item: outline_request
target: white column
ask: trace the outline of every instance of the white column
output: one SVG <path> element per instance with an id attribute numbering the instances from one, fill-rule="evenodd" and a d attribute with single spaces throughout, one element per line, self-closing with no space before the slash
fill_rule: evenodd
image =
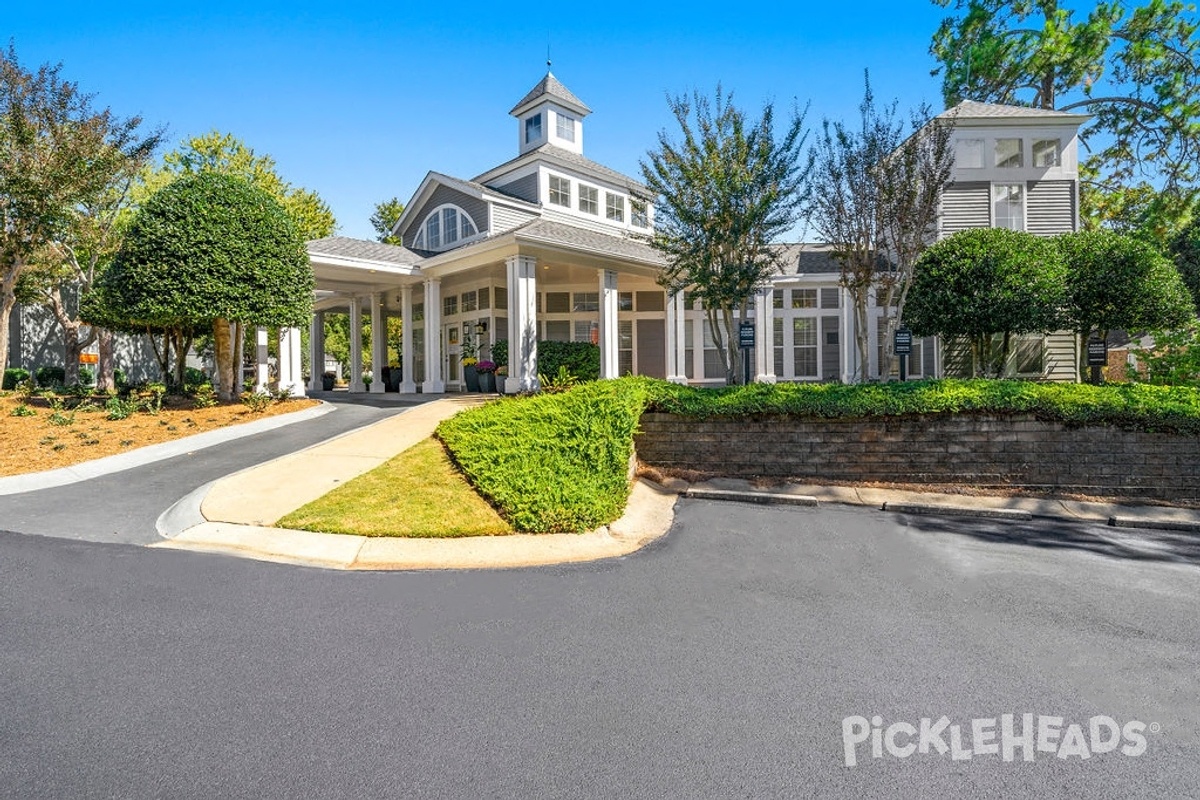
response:
<path id="1" fill-rule="evenodd" d="M 674 383 L 687 384 L 686 369 L 686 311 L 684 301 L 684 293 L 681 289 L 673 295 L 668 295 L 666 311 L 667 345 L 667 380 Z"/>
<path id="2" fill-rule="evenodd" d="M 855 319 L 852 299 L 848 289 L 840 288 L 841 310 L 839 331 L 841 347 L 841 379 L 843 383 L 851 383 L 855 381 L 857 348 L 855 342 Z"/>
<path id="3" fill-rule="evenodd" d="M 290 370 L 291 365 L 290 350 L 290 342 L 287 338 L 286 333 L 287 329 L 282 327 L 277 330 L 277 335 L 278 357 L 277 361 L 278 381 L 278 388 L 282 390 L 286 387 L 291 386 L 292 378 Z"/>
<path id="4" fill-rule="evenodd" d="M 366 391 L 362 379 L 363 364 L 362 355 L 362 328 L 361 299 L 356 296 L 350 298 L 349 310 L 350 346 L 351 359 L 349 389 L 350 393 L 360 393 Z"/>
<path id="5" fill-rule="evenodd" d="M 383 310 L 383 299 L 381 294 L 377 292 L 371 295 L 371 327 L 372 381 L 368 390 L 372 393 L 382 393 L 387 390 L 382 377 L 382 368 L 386 365 L 386 322 Z"/>
<path id="6" fill-rule="evenodd" d="M 769 286 L 757 291 L 754 300 L 754 320 L 756 327 L 755 368 L 754 382 L 776 384 L 777 378 L 774 372 L 773 343 L 773 289 Z"/>
<path id="7" fill-rule="evenodd" d="M 287 344 L 290 383 L 286 384 L 292 397 L 305 397 L 305 386 L 302 374 L 301 336 L 299 327 L 292 326 L 283 330 L 283 337 Z"/>
<path id="8" fill-rule="evenodd" d="M 431 278 L 425 281 L 424 321 L 425 325 L 425 380 L 422 385 L 422 392 L 426 394 L 445 392 L 445 385 L 442 376 L 441 329 L 441 307 L 440 280 Z"/>
<path id="9" fill-rule="evenodd" d="M 600 379 L 619 378 L 618 298 L 618 276 L 614 270 L 601 270 L 599 277 L 599 314 Z"/>
<path id="10" fill-rule="evenodd" d="M 538 378 L 536 352 L 537 332 L 536 308 L 537 304 L 536 281 L 536 258 L 528 256 L 513 256 L 506 260 L 509 300 L 509 375 L 506 381 L 506 393 L 513 394 L 524 391 L 537 391 L 540 387 Z"/>
<path id="11" fill-rule="evenodd" d="M 314 311 L 310 321 L 310 373 L 309 390 L 315 392 L 323 389 L 322 378 L 324 371 L 324 313 L 320 311 Z"/>
<path id="12" fill-rule="evenodd" d="M 269 375 L 268 352 L 268 330 L 264 327 L 256 327 L 256 370 L 255 393 L 264 393 L 268 391 Z"/>
<path id="13" fill-rule="evenodd" d="M 411 394 L 416 392 L 416 385 L 414 381 L 415 369 L 415 357 L 413 343 L 412 285 L 404 285 L 401 291 L 402 303 L 401 307 L 402 321 L 402 379 L 399 389 L 401 393 Z"/>

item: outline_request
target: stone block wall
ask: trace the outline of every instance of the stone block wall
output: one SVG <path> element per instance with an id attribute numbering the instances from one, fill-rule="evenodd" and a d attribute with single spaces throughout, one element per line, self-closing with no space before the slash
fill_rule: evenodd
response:
<path id="1" fill-rule="evenodd" d="M 1148 498 L 1200 500 L 1200 437 L 1150 433 L 1104 426 L 1073 428 L 1028 416 L 959 415 L 820 420 L 775 416 L 751 418 L 695 420 L 657 413 L 644 414 L 635 444 L 639 459 L 650 466 L 742 478 L 765 477 L 798 479 L 803 481 L 925 483 L 1027 488 Z"/>

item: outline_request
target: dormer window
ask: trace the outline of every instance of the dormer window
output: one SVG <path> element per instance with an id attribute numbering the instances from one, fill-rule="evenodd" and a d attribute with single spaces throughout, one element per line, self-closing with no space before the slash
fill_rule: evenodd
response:
<path id="1" fill-rule="evenodd" d="M 1060 153 L 1060 143 L 1058 139 L 1049 139 L 1045 140 L 1035 140 L 1032 147 L 1033 165 L 1038 168 L 1048 168 L 1061 166 Z"/>
<path id="2" fill-rule="evenodd" d="M 556 123 L 557 137 L 565 141 L 575 142 L 575 119 L 560 112 L 556 114 Z"/>
<path id="3" fill-rule="evenodd" d="M 1023 168 L 1023 157 L 1022 138 L 1000 138 L 995 141 L 995 166 L 1001 168 Z"/>
<path id="4" fill-rule="evenodd" d="M 432 250 L 440 250 L 447 249 L 460 241 L 468 239 L 478 234 L 478 229 L 471 217 L 459 207 L 452 205 L 443 205 L 433 210 L 426 218 L 421 226 L 414 243 L 415 249 Z"/>
<path id="5" fill-rule="evenodd" d="M 525 119 L 525 143 L 529 144 L 542 138 L 542 115 L 540 112 Z"/>
<path id="6" fill-rule="evenodd" d="M 549 178 L 549 202 L 552 204 L 567 207 L 571 207 L 571 201 L 570 180 L 552 175 Z"/>

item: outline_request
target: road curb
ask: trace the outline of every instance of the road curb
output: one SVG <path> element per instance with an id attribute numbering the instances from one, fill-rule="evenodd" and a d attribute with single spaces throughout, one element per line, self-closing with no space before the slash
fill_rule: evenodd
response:
<path id="1" fill-rule="evenodd" d="M 1135 528 L 1200 533 L 1200 522 L 1193 522 L 1169 520 L 1143 519 L 1133 517 L 1109 516 L 1108 525 L 1112 527 L 1129 528 Z"/>
<path id="2" fill-rule="evenodd" d="M 1000 509 L 913 503 L 901 503 L 885 502 L 882 506 L 882 510 L 908 514 L 987 518 L 1002 519 L 1014 521 L 1028 521 L 1032 519 L 1032 514 L 1027 511 L 1011 509 Z"/>
<path id="3" fill-rule="evenodd" d="M 818 500 L 813 496 L 763 492 L 710 489 L 695 488 L 689 488 L 682 495 L 687 498 L 694 499 L 742 502 L 760 504 L 777 504 L 814 507 L 818 505 Z"/>

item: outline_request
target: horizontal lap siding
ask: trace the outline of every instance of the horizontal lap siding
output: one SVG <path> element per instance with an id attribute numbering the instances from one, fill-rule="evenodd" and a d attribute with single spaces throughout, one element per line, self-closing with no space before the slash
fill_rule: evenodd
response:
<path id="1" fill-rule="evenodd" d="M 1031 233 L 1042 236 L 1049 236 L 1074 231 L 1076 227 L 1075 190 L 1073 181 L 1035 181 L 1028 184 L 1027 230 Z"/>
<path id="2" fill-rule="evenodd" d="M 961 182 L 948 185 L 943 192 L 941 224 L 943 238 L 962 230 L 991 227 L 990 203 L 990 184 L 983 182 Z"/>
<path id="3" fill-rule="evenodd" d="M 534 213 L 510 208 L 497 204 L 493 204 L 492 211 L 493 234 L 513 229 L 537 217 Z"/>

